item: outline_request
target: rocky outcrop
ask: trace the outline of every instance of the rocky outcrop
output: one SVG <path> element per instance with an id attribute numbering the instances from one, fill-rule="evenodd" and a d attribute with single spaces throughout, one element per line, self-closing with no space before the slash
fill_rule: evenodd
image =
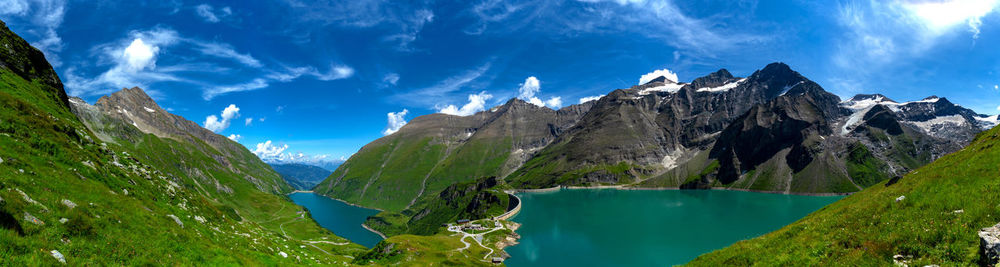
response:
<path id="1" fill-rule="evenodd" d="M 1000 223 L 991 227 L 984 228 L 979 231 L 978 234 L 980 241 L 980 264 L 984 266 L 995 266 L 1000 264 Z"/>

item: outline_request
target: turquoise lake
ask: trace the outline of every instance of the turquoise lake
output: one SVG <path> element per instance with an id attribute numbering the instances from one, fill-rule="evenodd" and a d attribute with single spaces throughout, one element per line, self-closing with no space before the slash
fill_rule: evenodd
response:
<path id="1" fill-rule="evenodd" d="M 504 262 L 509 266 L 667 266 L 686 263 L 702 254 L 726 247 L 738 241 L 755 237 L 778 229 L 843 197 L 841 196 L 805 196 L 717 190 L 639 190 L 587 189 L 583 190 L 562 190 L 553 192 L 517 194 L 523 202 L 521 211 L 511 220 L 523 224 L 516 232 L 521 235 L 520 244 L 505 249 L 512 257 Z"/>
<path id="2" fill-rule="evenodd" d="M 305 193 L 299 192 L 288 195 L 297 204 L 306 208 L 314 219 L 323 227 L 329 230 L 338 236 L 343 237 L 353 242 L 369 248 L 373 247 L 383 239 L 380 236 L 362 227 L 362 224 L 368 216 L 378 214 L 377 210 L 368 209 L 350 205 L 340 201 L 312 193 Z"/>

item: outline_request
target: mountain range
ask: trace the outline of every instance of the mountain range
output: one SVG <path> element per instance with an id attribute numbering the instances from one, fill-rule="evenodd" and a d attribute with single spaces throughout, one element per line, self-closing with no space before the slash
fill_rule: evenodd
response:
<path id="1" fill-rule="evenodd" d="M 733 77 L 725 68 L 683 84 L 662 76 L 647 83 L 613 91 L 598 100 L 554 110 L 515 99 L 491 109 L 466 117 L 440 114 L 417 117 L 394 134 L 379 139 L 363 147 L 328 178 L 315 191 L 355 203 L 391 211 L 404 211 L 422 196 L 439 191 L 452 184 L 487 177 L 497 177 L 514 188 L 614 185 L 644 188 L 724 188 L 811 194 L 855 192 L 891 177 L 898 176 L 962 147 L 983 129 L 997 125 L 997 117 L 979 114 L 936 96 L 917 101 L 898 103 L 880 95 L 859 95 L 845 101 L 782 63 L 772 63 L 746 77 Z"/>
<path id="2" fill-rule="evenodd" d="M 289 184 L 297 190 L 310 190 L 330 175 L 332 171 L 326 169 L 321 167 L 311 165 L 295 163 L 288 163 L 282 164 L 270 163 L 271 167 Z"/>
<path id="3" fill-rule="evenodd" d="M 880 95 L 858 95 L 844 101 L 783 63 L 772 63 L 746 77 L 735 77 L 724 68 L 684 84 L 662 76 L 631 88 L 614 90 L 599 99 L 554 110 L 518 99 L 470 116 L 435 114 L 417 117 L 396 132 L 366 145 L 313 190 L 318 193 L 384 211 L 367 219 L 366 225 L 389 235 L 410 234 L 431 235 L 438 231 L 434 226 L 463 216 L 475 219 L 497 216 L 513 202 L 500 199 L 497 190 L 539 189 L 563 186 L 612 186 L 630 188 L 728 189 L 800 194 L 849 194 L 900 176 L 967 145 L 980 131 L 997 125 L 997 116 L 985 116 L 936 96 L 917 101 L 899 103 Z M 477 196 L 473 199 L 452 198 L 455 186 L 469 188 L 461 196 Z M 496 179 L 493 187 L 465 186 L 482 179 Z"/>

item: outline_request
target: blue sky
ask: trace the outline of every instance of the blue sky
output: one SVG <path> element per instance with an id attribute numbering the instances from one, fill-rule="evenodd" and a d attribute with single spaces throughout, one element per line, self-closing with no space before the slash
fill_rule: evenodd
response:
<path id="1" fill-rule="evenodd" d="M 347 158 L 365 144 L 390 132 L 417 116 L 439 112 L 466 114 L 498 105 L 513 97 L 556 108 L 638 83 L 639 76 L 660 69 L 670 69 L 684 82 L 722 68 L 743 77 L 771 62 L 782 61 L 844 99 L 858 93 L 882 93 L 900 102 L 938 95 L 985 114 L 1000 113 L 1000 19 L 997 1 L 671 1 L 667 0 L 467 1 L 317 1 L 295 0 L 255 1 L 130 1 L 0 0 L 0 16 L 13 30 L 44 51 L 64 81 L 68 92 L 92 102 L 123 87 L 141 86 L 166 109 L 238 141 L 267 160 L 305 161 Z"/>

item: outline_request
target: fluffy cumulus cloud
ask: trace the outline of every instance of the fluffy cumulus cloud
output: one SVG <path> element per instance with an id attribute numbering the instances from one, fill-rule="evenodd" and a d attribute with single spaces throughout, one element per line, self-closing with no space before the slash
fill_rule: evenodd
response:
<path id="1" fill-rule="evenodd" d="M 555 109 L 561 107 L 562 104 L 561 97 L 552 97 L 545 101 L 542 100 L 535 95 L 541 91 L 540 81 L 534 76 L 530 76 L 521 84 L 518 90 L 519 93 L 518 98 L 540 107 L 548 106 Z"/>
<path id="2" fill-rule="evenodd" d="M 274 145 L 271 140 L 268 140 L 263 143 L 257 143 L 255 148 L 252 152 L 260 158 L 266 161 L 274 159 L 279 159 L 283 154 L 289 147 L 286 143 L 280 146 Z"/>
<path id="3" fill-rule="evenodd" d="M 587 102 L 594 101 L 598 100 L 604 96 L 605 95 L 596 95 L 598 96 L 594 96 L 584 97 L 579 99 L 579 103 L 582 104 Z"/>
<path id="4" fill-rule="evenodd" d="M 207 4 L 202 4 L 195 7 L 195 12 L 207 22 L 214 23 L 220 22 L 222 18 L 232 15 L 232 11 L 230 7 L 225 7 L 217 9 Z"/>
<path id="5" fill-rule="evenodd" d="M 401 112 L 391 112 L 387 113 L 388 123 L 386 129 L 382 133 L 385 135 L 390 135 L 396 132 L 407 123 L 404 117 L 408 114 L 408 110 L 404 108 Z"/>
<path id="6" fill-rule="evenodd" d="M 235 118 L 239 117 L 239 108 L 233 104 L 231 104 L 223 110 L 221 114 L 221 118 L 215 115 L 211 115 L 207 116 L 205 122 L 203 123 L 204 127 L 209 130 L 217 133 L 222 131 L 229 127 L 232 120 Z"/>
<path id="7" fill-rule="evenodd" d="M 460 108 L 454 105 L 448 105 L 444 107 L 439 109 L 438 113 L 461 116 L 467 116 L 475 114 L 477 112 L 485 110 L 486 101 L 492 98 L 493 96 L 484 91 L 477 94 L 470 94 L 468 97 L 469 103 L 465 104 Z"/>
<path id="8" fill-rule="evenodd" d="M 229 139 L 234 141 L 238 141 L 243 138 L 242 137 L 242 136 L 237 134 L 232 134 L 228 136 Z"/>
<path id="9" fill-rule="evenodd" d="M 667 79 L 676 83 L 680 82 L 678 76 L 673 72 L 668 69 L 659 69 L 643 75 L 639 79 L 639 85 L 645 84 L 655 79 L 660 77 L 664 77 Z"/>

